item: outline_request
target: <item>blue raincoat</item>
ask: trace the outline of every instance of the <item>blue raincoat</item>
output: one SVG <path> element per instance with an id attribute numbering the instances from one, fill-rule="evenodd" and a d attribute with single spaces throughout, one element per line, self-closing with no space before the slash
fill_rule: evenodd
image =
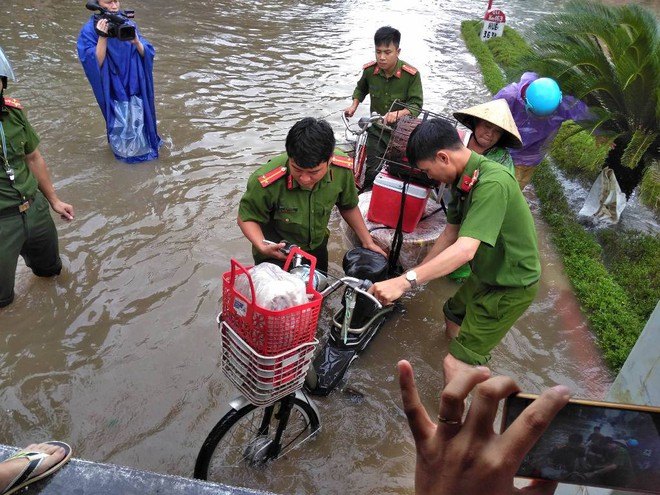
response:
<path id="1" fill-rule="evenodd" d="M 523 144 L 522 148 L 510 148 L 509 151 L 515 165 L 530 166 L 536 166 L 543 160 L 552 142 L 563 122 L 567 120 L 579 121 L 589 119 L 591 115 L 586 104 L 580 100 L 570 95 L 564 95 L 558 108 L 553 114 L 543 117 L 539 117 L 526 110 L 525 100 L 520 92 L 531 82 L 539 78 L 538 74 L 531 72 L 526 72 L 521 77 L 520 81 L 507 85 L 496 94 L 493 99 L 503 98 L 507 101 L 513 117 L 520 134 Z"/>
<path id="2" fill-rule="evenodd" d="M 117 159 L 130 163 L 141 162 L 158 158 L 158 149 L 162 141 L 158 135 L 154 102 L 153 75 L 154 47 L 138 33 L 139 38 L 144 47 L 144 56 L 141 56 L 131 41 L 120 41 L 115 38 L 108 38 L 106 57 L 100 68 L 96 56 L 96 48 L 99 36 L 95 30 L 95 22 L 93 14 L 90 19 L 82 28 L 77 41 L 78 55 L 106 122 L 108 142 Z"/>

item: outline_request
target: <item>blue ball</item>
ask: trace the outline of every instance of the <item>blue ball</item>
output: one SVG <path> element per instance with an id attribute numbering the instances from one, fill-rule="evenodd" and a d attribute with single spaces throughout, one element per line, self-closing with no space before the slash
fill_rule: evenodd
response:
<path id="1" fill-rule="evenodd" d="M 547 116 L 553 113 L 558 107 L 562 100 L 562 93 L 556 81 L 550 78 L 542 77 L 529 84 L 525 94 L 526 108 L 534 114 L 538 116 Z"/>

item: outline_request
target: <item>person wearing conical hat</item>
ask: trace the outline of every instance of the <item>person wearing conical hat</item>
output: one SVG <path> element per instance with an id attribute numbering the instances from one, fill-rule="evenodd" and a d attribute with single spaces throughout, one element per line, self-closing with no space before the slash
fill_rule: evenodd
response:
<path id="1" fill-rule="evenodd" d="M 515 172 L 513 160 L 507 148 L 521 148 L 522 142 L 518 130 L 506 100 L 502 99 L 498 99 L 454 112 L 454 118 L 469 130 L 465 132 L 459 130 L 459 135 L 467 148 L 503 165 L 515 176 Z M 470 264 L 465 264 L 448 275 L 450 279 L 461 282 L 469 277 L 471 273 Z"/>
<path id="2" fill-rule="evenodd" d="M 502 99 L 496 99 L 492 101 L 454 112 L 454 118 L 470 130 L 462 135 L 464 145 L 470 149 L 492 160 L 500 163 L 507 167 L 513 174 L 514 170 L 513 160 L 507 148 L 520 148 L 523 144 L 518 130 L 506 100 Z"/>

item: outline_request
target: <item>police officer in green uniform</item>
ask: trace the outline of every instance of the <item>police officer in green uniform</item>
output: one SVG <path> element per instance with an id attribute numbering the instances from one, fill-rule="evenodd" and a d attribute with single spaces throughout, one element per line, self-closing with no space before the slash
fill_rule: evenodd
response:
<path id="1" fill-rule="evenodd" d="M 326 121 L 308 117 L 297 122 L 288 132 L 285 145 L 286 152 L 272 159 L 253 173 L 248 180 L 247 189 L 240 201 L 237 223 L 245 236 L 252 244 L 253 257 L 256 263 L 267 261 L 282 265 L 287 257 L 279 251 L 285 245 L 279 241 L 291 242 L 317 258 L 317 269 L 327 272 L 328 262 L 327 244 L 329 235 L 328 224 L 333 207 L 337 206 L 342 217 L 355 232 L 364 248 L 386 255 L 374 242 L 368 231 L 358 207 L 358 198 L 352 171 L 352 160 L 335 149 L 335 140 L 332 128 Z M 268 241 L 278 243 L 269 245 Z"/>
<path id="2" fill-rule="evenodd" d="M 423 93 L 420 72 L 399 58 L 401 33 L 396 29 L 386 26 L 378 29 L 374 37 L 376 60 L 364 65 L 362 75 L 352 95 L 353 103 L 343 111 L 347 116 L 352 117 L 366 96 L 370 94 L 370 111 L 383 116 L 383 122 L 389 126 L 405 115 L 417 116 L 421 111 L 423 103 Z M 367 166 L 364 189 L 371 188 L 379 167 L 380 159 L 384 154 L 390 137 L 389 131 L 381 126 L 373 126 L 368 130 L 367 153 Z M 396 105 L 394 101 L 405 102 L 406 106 Z"/>
<path id="3" fill-rule="evenodd" d="M 473 273 L 443 308 L 447 333 L 452 339 L 444 362 L 445 382 L 450 381 L 459 371 L 472 365 L 484 365 L 490 358 L 490 352 L 499 342 L 532 302 L 538 290 L 541 269 L 535 225 L 527 203 L 512 172 L 500 164 L 475 153 L 463 145 L 454 126 L 443 119 L 432 119 L 421 124 L 411 133 L 407 147 L 407 155 L 410 161 L 434 179 L 452 185 L 452 200 L 448 206 L 447 226 L 421 264 L 399 277 L 375 284 L 371 290 L 384 304 L 397 299 L 404 292 L 420 284 L 448 274 L 469 261 Z"/>
<path id="4" fill-rule="evenodd" d="M 74 211 L 72 206 L 59 200 L 56 194 L 45 162 L 38 149 L 39 138 L 30 125 L 19 101 L 11 98 L 3 98 L 8 79 L 15 81 L 15 77 L 9 62 L 0 47 L 0 77 L 2 81 L 0 92 L 0 296 L 0 308 L 8 305 L 14 300 L 14 286 L 18 257 L 22 256 L 26 264 L 38 276 L 48 277 L 60 274 L 62 266 L 59 254 L 57 232 L 49 211 L 49 206 L 63 218 L 69 220 L 73 219 Z"/>

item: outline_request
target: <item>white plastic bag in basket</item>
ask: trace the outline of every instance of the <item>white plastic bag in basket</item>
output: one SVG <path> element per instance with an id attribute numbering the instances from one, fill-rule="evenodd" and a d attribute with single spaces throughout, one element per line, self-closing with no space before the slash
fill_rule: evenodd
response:
<path id="1" fill-rule="evenodd" d="M 254 284 L 256 304 L 265 309 L 273 311 L 280 311 L 309 302 L 306 292 L 306 287 L 303 280 L 285 271 L 275 264 L 269 263 L 261 263 L 248 270 Z M 250 288 L 246 276 L 241 273 L 235 278 L 235 289 L 247 297 L 250 298 Z"/>

